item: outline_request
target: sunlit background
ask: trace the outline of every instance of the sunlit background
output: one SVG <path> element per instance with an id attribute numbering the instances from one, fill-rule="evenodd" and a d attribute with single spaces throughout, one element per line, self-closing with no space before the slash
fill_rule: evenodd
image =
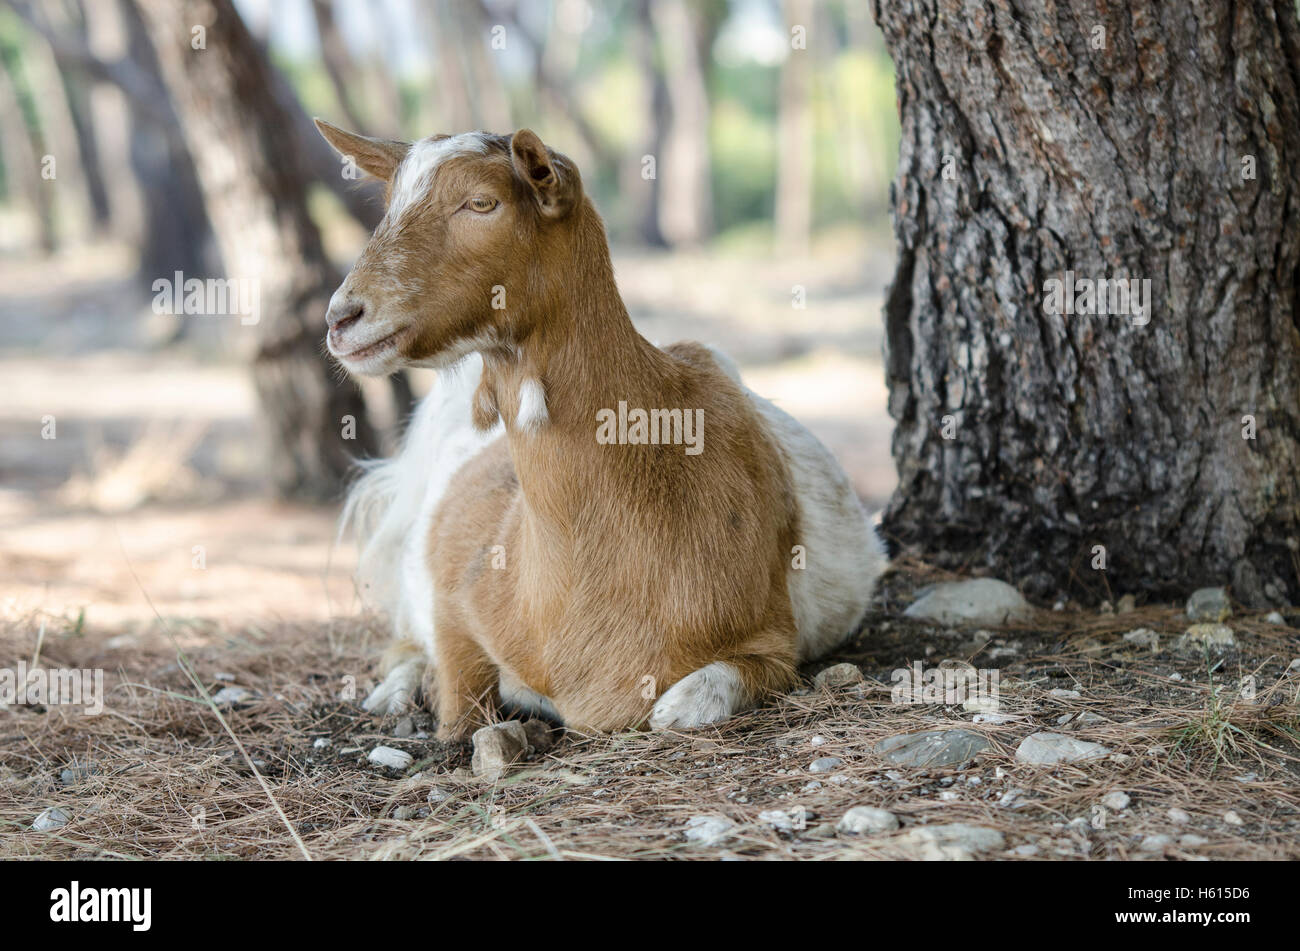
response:
<path id="1" fill-rule="evenodd" d="M 608 227 L 620 286 L 639 329 L 657 343 L 692 337 L 722 346 L 738 360 L 749 384 L 808 423 L 841 459 L 869 507 L 882 506 L 894 484 L 881 362 L 880 301 L 893 266 L 887 202 L 898 138 L 891 64 L 862 0 L 536 0 L 237 0 L 236 8 L 287 84 L 291 109 L 372 135 L 404 139 L 476 128 L 502 132 L 526 126 L 576 161 Z M 277 498 L 267 478 L 264 416 L 249 374 L 249 328 L 229 318 L 158 314 L 151 305 L 153 281 L 179 270 L 192 277 L 226 274 L 184 135 L 135 0 L 0 0 L 0 444 L 0 594 L 9 618 L 36 611 L 77 624 L 127 632 L 152 617 L 140 588 L 170 617 L 190 618 L 329 617 L 354 608 L 347 547 L 330 552 L 335 507 Z M 307 202 L 328 256 L 345 273 L 379 209 L 374 187 L 345 180 L 322 142 Z M 401 388 L 367 387 L 373 419 L 390 447 L 406 407 Z M 416 372 L 409 381 L 417 397 L 430 380 Z"/>

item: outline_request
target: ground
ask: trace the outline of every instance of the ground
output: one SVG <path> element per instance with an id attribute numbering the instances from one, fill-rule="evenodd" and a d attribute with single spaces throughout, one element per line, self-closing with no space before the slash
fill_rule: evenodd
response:
<path id="1" fill-rule="evenodd" d="M 1066 605 L 1005 629 L 947 629 L 901 617 L 919 586 L 945 577 L 924 565 L 904 561 L 885 581 L 861 630 L 841 652 L 808 668 L 802 687 L 711 730 L 586 737 L 554 730 L 524 764 L 494 783 L 472 775 L 469 746 L 435 742 L 427 714 L 379 719 L 360 710 L 386 633 L 381 620 L 361 614 L 350 579 L 354 552 L 332 543 L 335 511 L 269 503 L 258 485 L 253 401 L 240 365 L 193 350 L 150 350 L 149 321 L 104 326 L 104 301 L 126 299 L 116 263 L 92 258 L 70 276 L 5 262 L 0 374 L 9 382 L 0 422 L 0 670 L 24 664 L 104 670 L 105 712 L 90 717 L 63 705 L 0 707 L 0 856 L 196 858 L 905 858 L 908 832 L 919 826 L 959 823 L 997 830 L 1002 838 L 981 856 L 1011 859 L 1300 858 L 1299 614 L 1231 616 L 1237 645 L 1220 655 L 1174 647 L 1188 623 L 1180 605 L 1146 605 L 1118 614 Z M 877 324 L 858 319 L 879 312 L 878 282 L 852 280 L 832 266 L 765 265 L 755 278 L 737 261 L 619 255 L 619 274 L 640 327 L 655 340 L 702 336 L 736 353 L 751 383 L 808 421 L 845 462 L 862 496 L 877 507 L 891 488 Z M 955 704 L 891 703 L 894 670 L 946 660 L 1000 670 L 1000 723 Z M 952 726 L 986 736 L 992 745 L 966 762 L 923 769 L 892 764 L 875 747 L 886 738 Z M 1020 740 L 1043 729 L 1101 743 L 1108 753 L 1080 763 L 1041 768 L 1016 761 Z M 903 829 L 874 836 L 835 831 L 851 806 L 879 806 L 897 815 Z M 817 671 L 843 661 L 860 668 L 864 680 L 834 688 L 812 682 Z M 370 764 L 368 754 L 379 744 L 409 752 L 413 766 L 399 773 Z M 726 821 L 712 843 L 686 838 L 699 816 Z M 803 280 L 814 314 L 788 308 L 788 287 Z M 1157 650 L 1125 641 L 1122 634 L 1145 627 L 1160 636 Z M 58 419 L 58 439 L 38 439 L 44 415 Z M 61 811 L 47 832 L 30 828 L 48 809 Z M 743 324 L 728 316 L 744 284 Z M 824 758 L 840 760 L 822 773 L 808 767 Z"/>

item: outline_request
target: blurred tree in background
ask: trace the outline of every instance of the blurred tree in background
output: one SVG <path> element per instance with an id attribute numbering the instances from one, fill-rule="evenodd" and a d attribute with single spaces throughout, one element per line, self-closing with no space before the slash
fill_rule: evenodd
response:
<path id="1" fill-rule="evenodd" d="M 886 234 L 888 189 L 899 144 L 891 65 L 865 4 L 856 0 L 162 0 L 0 0 L 0 253 L 49 254 L 106 239 L 134 248 L 143 303 L 158 278 L 260 277 L 264 316 L 248 352 L 265 415 L 281 449 L 273 479 L 283 495 L 319 497 L 337 489 L 348 458 L 376 448 L 360 393 L 326 364 L 320 345 L 325 300 L 346 263 L 346 244 L 329 236 L 373 227 L 383 212 L 375 187 L 351 180 L 309 123 L 313 113 L 373 135 L 407 139 L 474 128 L 503 132 L 527 125 L 576 159 L 616 244 L 684 248 L 710 243 L 769 253 L 804 253 L 819 236 L 843 228 Z M 340 415 L 354 417 L 358 428 L 344 444 L 334 432 Z M 399 411 L 409 405 L 410 386 L 398 375 L 393 393 Z M 187 338 L 193 324 L 178 316 L 170 342 Z M 225 347 L 254 336 L 226 329 Z M 61 188 L 42 177 L 52 159 Z"/>

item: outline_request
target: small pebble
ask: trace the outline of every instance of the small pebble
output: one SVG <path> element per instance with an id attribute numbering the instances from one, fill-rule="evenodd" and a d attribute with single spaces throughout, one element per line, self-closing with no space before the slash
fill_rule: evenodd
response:
<path id="1" fill-rule="evenodd" d="M 1180 808 L 1174 807 L 1167 810 L 1166 815 L 1171 821 L 1177 824 L 1187 824 L 1191 819 L 1190 814 Z"/>
<path id="2" fill-rule="evenodd" d="M 1101 801 L 1104 806 L 1114 811 L 1118 812 L 1127 808 L 1131 801 L 1131 797 L 1125 792 L 1116 790 L 1106 794 Z"/>
<path id="3" fill-rule="evenodd" d="M 51 807 L 39 814 L 34 821 L 31 827 L 34 831 L 41 832 L 53 831 L 67 825 L 70 819 L 65 811 L 57 807 Z"/>
<path id="4" fill-rule="evenodd" d="M 368 755 L 369 762 L 376 765 L 395 770 L 404 770 L 410 767 L 413 761 L 412 755 L 404 751 L 384 746 L 376 746 Z"/>
<path id="5" fill-rule="evenodd" d="M 840 820 L 836 827 L 839 832 L 849 834 L 872 834 L 891 831 L 899 828 L 900 824 L 898 818 L 892 813 L 883 809 L 867 806 L 856 806 L 848 810 Z"/>
<path id="6" fill-rule="evenodd" d="M 843 761 L 839 758 L 835 757 L 821 757 L 810 763 L 808 767 L 808 771 L 814 773 L 830 772 L 841 766 Z"/>

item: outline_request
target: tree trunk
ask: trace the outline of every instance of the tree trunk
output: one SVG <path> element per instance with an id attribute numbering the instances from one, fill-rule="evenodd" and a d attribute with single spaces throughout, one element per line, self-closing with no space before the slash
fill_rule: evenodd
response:
<path id="1" fill-rule="evenodd" d="M 1168 595 L 1207 583 L 1228 583 L 1247 604 L 1300 600 L 1300 318 L 1296 295 L 1300 261 L 1300 35 L 1293 0 L 1247 0 L 1243 3 L 1076 0 L 874 0 L 874 13 L 895 63 L 902 138 L 892 201 L 900 260 L 886 304 L 886 357 L 900 483 L 884 517 L 885 532 L 907 549 L 948 566 L 989 569 L 1039 596 L 1065 591 L 1101 597 L 1122 589 Z M 1151 282 L 1146 317 L 1088 315 L 1091 282 L 1124 278 Z M 1070 283 L 1080 307 L 1067 307 Z"/>
<path id="2" fill-rule="evenodd" d="M 141 0 L 141 6 L 193 155 L 228 276 L 257 282 L 261 302 L 252 371 L 263 414 L 271 429 L 272 476 L 281 495 L 321 500 L 336 495 L 356 456 L 373 454 L 377 447 L 360 392 L 338 374 L 323 355 L 324 311 L 340 277 L 324 254 L 318 232 L 306 209 L 307 162 L 296 144 L 293 119 L 275 95 L 275 80 L 265 53 L 246 28 L 230 0 Z M 203 27 L 205 48 L 192 48 L 193 28 Z"/>

